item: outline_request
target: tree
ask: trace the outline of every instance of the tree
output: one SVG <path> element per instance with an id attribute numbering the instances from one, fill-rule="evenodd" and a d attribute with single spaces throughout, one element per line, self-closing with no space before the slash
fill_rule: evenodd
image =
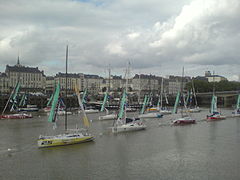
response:
<path id="1" fill-rule="evenodd" d="M 223 81 L 217 82 L 210 82 L 199 80 L 195 80 L 193 81 L 196 92 L 200 92 L 198 93 L 205 92 L 209 92 L 213 91 L 214 85 L 215 87 L 215 91 L 235 91 L 240 90 L 240 82 Z M 190 82 L 186 84 L 185 88 L 188 90 L 192 89 L 192 82 Z"/>

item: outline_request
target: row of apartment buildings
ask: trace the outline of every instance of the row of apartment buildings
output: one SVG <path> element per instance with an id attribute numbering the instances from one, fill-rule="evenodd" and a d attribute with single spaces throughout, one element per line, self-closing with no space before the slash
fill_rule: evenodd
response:
<path id="1" fill-rule="evenodd" d="M 162 80 L 163 82 L 163 91 L 168 94 L 176 94 L 181 87 L 182 81 L 182 77 L 176 76 L 169 76 L 165 78 L 153 75 L 137 74 L 133 77 L 128 79 L 128 83 L 126 83 L 126 79 L 122 78 L 122 76 L 117 76 L 113 75 L 107 78 L 104 78 L 97 75 L 92 75 L 80 73 L 68 73 L 66 79 L 66 74 L 60 72 L 54 76 L 46 76 L 43 71 L 39 70 L 38 67 L 28 67 L 21 65 L 18 58 L 17 64 L 13 66 L 6 65 L 5 73 L 0 73 L 0 93 L 9 93 L 15 86 L 18 81 L 21 85 L 21 91 L 30 92 L 40 92 L 46 94 L 50 94 L 54 91 L 55 83 L 60 82 L 62 90 L 68 89 L 69 93 L 73 93 L 76 85 L 79 87 L 80 91 L 84 91 L 87 87 L 89 93 L 95 95 L 99 93 L 104 92 L 108 89 L 112 92 L 119 92 L 128 85 L 128 90 L 131 92 L 139 93 L 143 94 L 151 92 L 154 94 L 158 94 L 161 89 Z M 183 84 L 184 84 L 192 80 L 190 77 L 184 77 Z"/>

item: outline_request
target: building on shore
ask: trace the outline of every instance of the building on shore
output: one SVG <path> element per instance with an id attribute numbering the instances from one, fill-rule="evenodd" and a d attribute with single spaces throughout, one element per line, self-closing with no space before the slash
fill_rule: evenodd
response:
<path id="1" fill-rule="evenodd" d="M 154 76 L 156 75 L 135 74 L 135 75 L 132 79 L 132 85 L 133 91 L 135 91 L 141 99 L 142 99 L 145 94 L 151 94 L 155 95 L 159 94 L 161 87 L 161 85 L 162 77 Z"/>
<path id="2" fill-rule="evenodd" d="M 9 93 L 9 81 L 7 76 L 6 73 L 0 73 L 0 93 L 3 94 Z"/>
<path id="3" fill-rule="evenodd" d="M 208 82 L 214 82 L 227 81 L 227 78 L 224 77 L 219 75 L 211 74 L 211 72 L 210 71 L 206 71 L 205 74 L 205 76 L 208 80 Z"/>
<path id="4" fill-rule="evenodd" d="M 56 85 L 55 78 L 52 76 L 47 76 L 46 78 L 46 82 L 45 93 L 48 95 L 52 94 L 54 92 L 55 86 Z"/>
<path id="5" fill-rule="evenodd" d="M 66 83 L 66 73 L 63 73 L 59 72 L 54 78 L 54 84 L 58 84 L 56 83 L 60 82 L 60 87 L 62 91 L 65 91 L 66 89 L 66 84 L 67 86 L 67 89 L 69 94 L 73 94 L 75 91 L 75 86 L 77 85 L 79 87 L 80 91 L 83 91 L 83 74 L 79 73 L 78 74 L 74 73 L 68 73 L 67 76 L 67 84 Z"/>
<path id="6" fill-rule="evenodd" d="M 7 65 L 6 66 L 5 73 L 8 79 L 8 85 L 10 89 L 12 89 L 16 86 L 17 82 L 20 82 L 21 86 L 21 91 L 30 92 L 44 92 L 45 90 L 46 76 L 44 75 L 44 71 L 41 71 L 37 68 L 39 67 L 29 67 L 21 65 L 20 62 L 19 58 L 18 56 L 17 64 L 13 66 Z"/>
<path id="7" fill-rule="evenodd" d="M 87 89 L 89 94 L 96 95 L 103 90 L 101 89 L 102 85 L 104 79 L 101 77 L 97 75 L 84 74 L 83 76 L 84 78 L 84 82 L 83 80 L 84 84 L 83 86 L 84 90 L 85 88 Z"/>
<path id="8" fill-rule="evenodd" d="M 186 76 L 184 77 L 178 76 L 174 76 L 170 75 L 169 77 L 168 75 L 167 83 L 168 81 L 167 85 L 168 83 L 167 88 L 167 93 L 170 94 L 177 94 L 177 92 L 181 90 L 182 87 L 184 90 L 186 83 L 187 83 L 191 81 L 191 77 Z"/>
<path id="9" fill-rule="evenodd" d="M 115 75 L 111 75 L 109 79 L 109 76 L 108 78 L 104 78 L 102 82 L 101 87 L 102 92 L 105 92 L 107 89 L 111 92 L 109 93 L 114 92 L 121 92 L 123 87 L 125 87 L 125 85 L 126 81 L 122 78 L 122 76 Z"/>

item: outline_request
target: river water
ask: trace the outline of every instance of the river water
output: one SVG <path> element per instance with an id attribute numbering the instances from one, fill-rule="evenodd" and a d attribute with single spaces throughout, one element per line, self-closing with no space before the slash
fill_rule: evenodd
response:
<path id="1" fill-rule="evenodd" d="M 91 133 L 96 137 L 94 142 L 90 142 L 81 144 L 57 147 L 37 149 L 37 139 L 40 134 L 47 135 L 55 134 L 62 131 L 64 123 L 63 121 L 64 117 L 59 118 L 57 130 L 53 130 L 52 124 L 47 122 L 47 116 L 43 114 L 35 114 L 35 117 L 31 119 L 15 120 L 0 120 L 0 179 L 5 180 L 52 179 L 64 180 L 79 179 L 125 179 L 174 179 L 178 180 L 182 179 L 187 180 L 193 179 L 206 180 L 204 179 L 221 180 L 240 179 L 240 118 L 229 118 L 225 120 L 213 122 L 207 122 L 203 120 L 208 113 L 208 109 L 204 109 L 201 113 L 192 114 L 197 120 L 197 124 L 185 126 L 171 126 L 170 123 L 174 116 L 168 115 L 160 119 L 146 119 L 147 129 L 142 131 L 125 133 L 115 135 L 110 132 L 109 127 L 112 126 L 113 121 L 98 121 L 98 114 L 90 114 L 88 118 L 92 120 Z M 68 120 L 69 128 L 74 128 L 77 124 L 81 124 L 80 115 L 76 114 L 69 116 Z M 231 116 L 231 109 L 224 109 L 223 114 Z"/>

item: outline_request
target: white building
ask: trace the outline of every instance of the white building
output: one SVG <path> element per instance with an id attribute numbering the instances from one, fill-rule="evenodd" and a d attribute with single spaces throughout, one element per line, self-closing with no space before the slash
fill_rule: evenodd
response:
<path id="1" fill-rule="evenodd" d="M 102 88 L 101 90 L 102 84 L 104 79 L 101 77 L 97 75 L 90 75 L 84 74 L 84 89 L 87 88 L 88 92 L 89 93 L 93 95 L 97 95 L 100 91 L 101 93 Z"/>
<path id="2" fill-rule="evenodd" d="M 45 88 L 46 78 L 45 74 L 44 76 L 44 71 L 40 71 L 38 68 L 22 66 L 20 63 L 19 58 L 18 59 L 17 64 L 13 66 L 11 66 L 7 65 L 6 68 L 5 72 L 8 78 L 9 82 L 9 88 L 13 88 L 16 86 L 17 82 L 20 82 L 21 88 L 22 90 L 32 92 L 37 92 L 41 91 L 43 92 Z"/>
<path id="3" fill-rule="evenodd" d="M 0 73 L 0 93 L 8 93 L 9 91 L 9 82 L 8 84 L 9 80 L 6 74 L 4 73 Z"/>
<path id="4" fill-rule="evenodd" d="M 82 74 L 78 74 L 68 73 L 67 76 L 67 85 L 66 82 L 66 74 L 64 73 L 59 72 L 58 75 L 57 73 L 54 79 L 56 84 L 59 82 L 60 82 L 60 86 L 62 91 L 66 90 L 66 85 L 67 87 L 67 89 L 69 93 L 73 93 L 75 92 L 75 88 L 76 86 L 79 87 L 80 91 L 83 91 L 83 76 Z"/>

